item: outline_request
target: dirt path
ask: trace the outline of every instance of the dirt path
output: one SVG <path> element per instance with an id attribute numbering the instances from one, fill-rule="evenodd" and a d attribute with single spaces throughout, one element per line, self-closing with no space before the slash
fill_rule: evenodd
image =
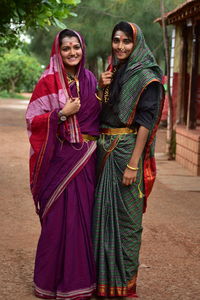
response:
<path id="1" fill-rule="evenodd" d="M 198 192 L 176 191 L 170 189 L 157 180 L 154 190 L 149 200 L 148 211 L 144 218 L 144 228 L 141 255 L 141 266 L 139 274 L 138 291 L 141 300 L 200 300 L 200 280 L 199 249 L 200 223 L 199 218 L 200 204 Z M 0 251 L 0 277 L 1 283 L 0 300 L 31 300 L 36 299 L 32 294 L 32 280 L 35 250 L 40 229 L 38 218 L 34 212 L 33 202 L 29 191 L 28 172 L 28 154 L 29 148 L 24 120 L 24 112 L 25 102 L 0 100 L 0 186 L 1 190 L 0 197 L 0 224 L 1 228 Z M 160 130 L 157 151 L 162 152 L 165 148 L 163 140 L 165 132 Z"/>

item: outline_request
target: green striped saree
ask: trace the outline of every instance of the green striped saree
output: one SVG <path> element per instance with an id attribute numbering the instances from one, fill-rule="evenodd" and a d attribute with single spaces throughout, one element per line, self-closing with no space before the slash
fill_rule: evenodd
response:
<path id="1" fill-rule="evenodd" d="M 142 216 L 146 206 L 146 200 L 151 190 L 155 177 L 154 140 L 155 134 L 161 114 L 162 106 L 162 88 L 160 83 L 160 94 L 158 98 L 157 114 L 149 132 L 149 137 L 138 165 L 137 180 L 130 186 L 123 186 L 122 179 L 125 168 L 131 157 L 136 141 L 137 133 L 133 133 L 116 135 L 108 135 L 102 134 L 98 142 L 98 167 L 99 177 L 96 192 L 93 223 L 93 239 L 95 256 L 97 268 L 97 294 L 100 296 L 136 296 L 136 281 L 139 263 L 139 252 L 141 243 L 142 225 Z M 129 24 L 132 26 L 134 39 L 134 49 L 131 55 L 126 69 L 122 79 L 123 81 L 120 95 L 119 110 L 119 118 L 126 128 L 132 126 L 137 104 L 143 91 L 147 85 L 154 81 L 161 82 L 161 72 L 153 57 L 152 53 L 146 45 L 140 28 L 134 24 Z M 110 115 L 110 120 L 115 117 Z M 105 128 L 105 123 L 100 125 Z"/>
<path id="2" fill-rule="evenodd" d="M 140 161 L 140 167 L 137 173 L 137 179 L 135 184 L 131 186 L 126 186 L 122 185 L 122 176 L 127 163 L 131 156 L 135 144 L 136 138 L 136 134 L 127 134 L 121 136 L 114 150 L 109 155 L 106 162 L 98 183 L 96 198 L 94 221 L 94 243 L 96 262 L 98 269 L 98 294 L 112 296 L 116 295 L 121 296 L 127 294 L 127 283 L 131 284 L 131 279 L 134 286 L 134 279 L 137 273 L 138 265 L 138 257 L 139 253 L 142 229 L 143 199 L 143 165 L 142 158 Z M 101 136 L 98 142 L 98 151 L 99 161 L 98 163 L 101 167 L 102 159 L 107 153 L 105 151 L 117 136 Z"/>

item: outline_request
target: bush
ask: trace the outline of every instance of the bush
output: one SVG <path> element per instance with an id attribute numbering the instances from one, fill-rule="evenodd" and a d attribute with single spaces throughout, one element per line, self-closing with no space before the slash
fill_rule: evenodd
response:
<path id="1" fill-rule="evenodd" d="M 42 71 L 42 67 L 38 62 L 35 57 L 32 57 L 25 54 L 19 49 L 15 50 L 17 49 L 9 51 L 11 52 L 4 53 L 4 55 L 0 57 L 0 66 L 1 64 L 0 73 L 0 91 L 6 90 L 10 93 L 20 92 L 24 91 L 27 92 L 31 92 L 40 76 Z"/>
<path id="2" fill-rule="evenodd" d="M 13 92 L 9 93 L 8 91 L 4 90 L 2 91 L 0 91 L 0 98 L 7 98 L 11 99 L 9 98 L 16 99 L 30 99 L 30 97 L 24 96 L 22 94 L 16 93 L 11 93 Z"/>

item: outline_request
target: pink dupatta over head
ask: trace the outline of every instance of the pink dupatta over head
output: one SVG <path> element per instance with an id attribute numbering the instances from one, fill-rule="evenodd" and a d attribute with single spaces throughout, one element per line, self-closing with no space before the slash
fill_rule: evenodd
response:
<path id="1" fill-rule="evenodd" d="M 59 39 L 60 31 L 56 36 L 53 44 L 51 53 L 50 58 L 50 62 L 46 69 L 43 73 L 34 90 L 30 101 L 26 115 L 27 124 L 29 135 L 31 138 L 34 119 L 33 117 L 43 115 L 41 119 L 41 124 L 38 123 L 37 127 L 43 126 L 43 131 L 41 131 L 40 136 L 37 141 L 33 141 L 31 144 L 30 173 L 32 175 L 36 157 L 41 147 L 41 142 L 43 142 L 46 133 L 47 127 L 47 123 L 45 119 L 48 118 L 49 112 L 55 109 L 62 109 L 66 103 L 72 97 L 67 79 L 65 70 L 60 53 Z M 68 140 L 72 143 L 76 143 L 81 141 L 82 139 L 78 122 L 75 114 L 69 118 L 65 124 L 68 135 Z M 79 33 L 75 32 L 79 39 L 81 44 L 82 49 L 84 55 L 85 49 L 85 45 L 83 40 Z M 81 75 L 85 63 L 83 58 L 79 66 L 78 73 Z M 47 113 L 46 118 L 44 114 L 46 111 Z"/>

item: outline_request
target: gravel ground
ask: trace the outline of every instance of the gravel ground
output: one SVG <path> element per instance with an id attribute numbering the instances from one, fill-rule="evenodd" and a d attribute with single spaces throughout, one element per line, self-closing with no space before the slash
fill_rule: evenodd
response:
<path id="1" fill-rule="evenodd" d="M 200 270 L 199 259 L 200 223 L 199 218 L 200 204 L 198 192 L 174 191 L 157 180 L 153 191 L 149 199 L 147 212 L 144 216 L 144 226 L 141 254 L 141 264 L 138 281 L 138 293 L 141 300 L 195 300 L 200 299 Z M 0 224 L 1 228 L 0 251 L 0 279 L 1 283 L 0 300 L 30 300 L 35 299 L 32 293 L 32 281 L 35 250 L 40 229 L 39 221 L 35 213 L 32 199 L 29 191 L 28 172 L 28 156 L 29 148 L 24 119 L 24 107 L 26 102 L 7 100 L 0 100 L 0 185 L 1 189 L 0 198 Z M 165 152 L 165 130 L 161 129 L 158 134 L 157 152 Z"/>

